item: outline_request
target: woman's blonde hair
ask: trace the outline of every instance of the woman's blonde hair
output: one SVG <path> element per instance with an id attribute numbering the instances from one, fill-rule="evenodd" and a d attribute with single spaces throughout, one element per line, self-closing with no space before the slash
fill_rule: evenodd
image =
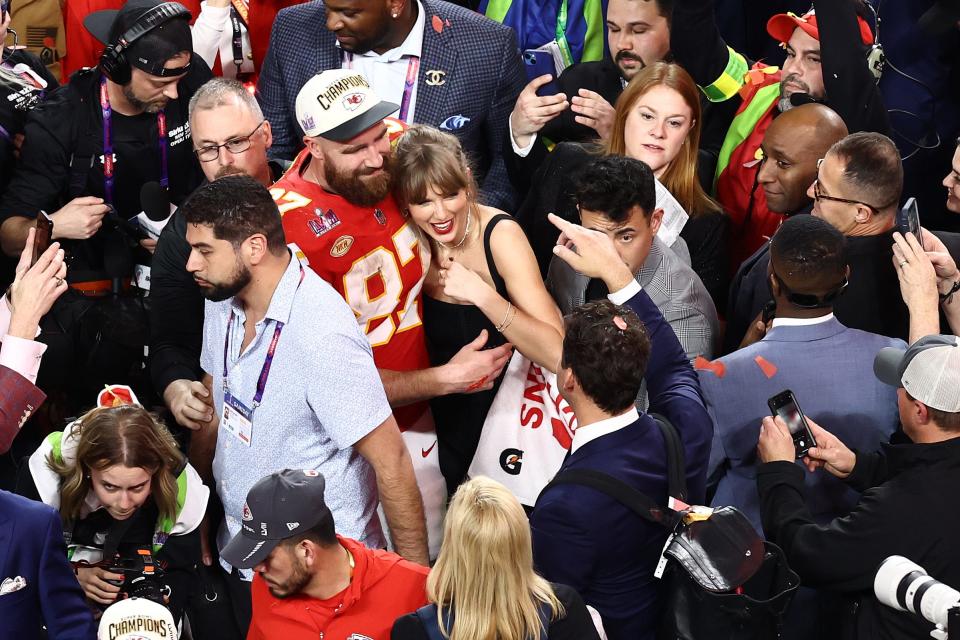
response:
<path id="1" fill-rule="evenodd" d="M 397 144 L 391 166 L 393 193 L 402 208 L 412 203 L 422 202 L 427 196 L 428 190 L 432 187 L 443 193 L 453 193 L 465 188 L 470 198 L 474 197 L 476 189 L 467 158 L 458 139 L 453 135 L 425 125 L 413 125 L 402 134 Z"/>
<path id="2" fill-rule="evenodd" d="M 564 616 L 564 611 L 550 584 L 534 571 L 529 523 L 519 502 L 502 484 L 485 477 L 477 477 L 460 486 L 453 497 L 446 515 L 443 544 L 437 561 L 427 580 L 427 597 L 437 604 L 441 633 L 451 640 L 527 640 L 539 638 L 546 622 L 540 616 L 541 607 L 549 610 L 548 621 Z M 447 629 L 445 609 L 453 609 L 455 616 L 453 628 Z"/>
<path id="3" fill-rule="evenodd" d="M 616 102 L 613 130 L 606 146 L 606 154 L 626 155 L 626 120 L 638 100 L 655 86 L 664 85 L 678 92 L 691 111 L 693 122 L 685 142 L 659 180 L 678 201 L 690 216 L 721 209 L 720 205 L 706 194 L 701 186 L 697 175 L 699 146 L 702 127 L 702 116 L 698 89 L 692 78 L 680 65 L 659 61 L 644 68 L 629 83 Z"/>
<path id="4" fill-rule="evenodd" d="M 60 476 L 60 515 L 66 521 L 72 521 L 79 517 L 82 504 L 91 488 L 90 471 L 104 469 L 117 464 L 132 468 L 140 467 L 152 474 L 151 492 L 162 519 L 176 520 L 178 487 L 175 475 L 183 465 L 184 459 L 173 437 L 160 420 L 138 405 L 125 405 L 116 407 L 98 408 L 87 413 L 74 423 L 69 436 L 78 439 L 75 460 L 66 461 L 49 456 L 47 462 L 51 469 Z"/>

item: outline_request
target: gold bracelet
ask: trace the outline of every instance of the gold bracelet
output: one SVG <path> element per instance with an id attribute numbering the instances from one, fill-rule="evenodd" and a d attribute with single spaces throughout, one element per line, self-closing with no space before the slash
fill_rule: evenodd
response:
<path id="1" fill-rule="evenodd" d="M 508 307 L 506 311 L 503 319 L 499 325 L 495 327 L 497 332 L 502 332 L 508 325 L 507 319 L 513 306 L 509 300 L 508 302 Z"/>
<path id="2" fill-rule="evenodd" d="M 502 327 L 497 330 L 501 333 L 504 331 L 511 325 L 516 316 L 517 312 L 517 308 L 515 306 L 511 308 L 513 312 L 510 317 Z"/>

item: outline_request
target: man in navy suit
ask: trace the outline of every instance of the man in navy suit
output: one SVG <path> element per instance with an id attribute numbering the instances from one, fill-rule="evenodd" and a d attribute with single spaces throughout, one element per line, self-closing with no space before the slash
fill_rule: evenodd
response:
<path id="1" fill-rule="evenodd" d="M 42 626 L 46 626 L 49 640 L 93 640 L 96 636 L 96 627 L 91 613 L 84 601 L 80 586 L 68 561 L 59 516 L 55 510 L 43 504 L 0 490 L 0 622 L 3 637 L 30 640 L 41 637 Z"/>
<path id="2" fill-rule="evenodd" d="M 273 133 L 272 156 L 291 160 L 303 145 L 295 108 L 297 93 L 312 76 L 327 69 L 352 68 L 367 77 L 380 98 L 401 106 L 395 116 L 406 122 L 431 125 L 455 134 L 470 157 L 484 203 L 512 212 L 514 197 L 500 149 L 507 136 L 508 117 L 525 82 L 514 31 L 474 12 L 441 0 L 329 0 L 302 4 L 279 11 L 258 83 L 258 96 Z"/>
<path id="3" fill-rule="evenodd" d="M 638 413 L 633 402 L 645 377 L 651 410 L 664 416 L 678 429 L 684 448 L 689 498 L 695 503 L 702 503 L 712 429 L 696 376 L 674 332 L 618 254 L 608 235 L 569 223 L 551 214 L 550 218 L 563 232 L 554 253 L 584 275 L 602 279 L 611 293 L 608 300 L 576 307 L 565 319 L 565 338 L 557 377 L 564 396 L 574 410 L 579 426 L 574 434 L 571 453 L 559 470 L 595 469 L 613 476 L 665 505 L 667 500 L 666 448 L 661 432 L 650 415 Z M 535 564 L 546 579 L 572 586 L 582 595 L 585 602 L 599 611 L 609 640 L 642 640 L 653 637 L 661 610 L 660 583 L 653 575 L 668 531 L 644 520 L 611 497 L 587 486 L 564 484 L 547 488 L 538 499 L 531 517 Z"/>

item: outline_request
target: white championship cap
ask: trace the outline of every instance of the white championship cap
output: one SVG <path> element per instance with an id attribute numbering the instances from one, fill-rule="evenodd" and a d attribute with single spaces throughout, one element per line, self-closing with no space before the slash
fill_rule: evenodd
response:
<path id="1" fill-rule="evenodd" d="M 340 142 L 348 140 L 365 131 L 399 109 L 399 105 L 380 100 L 369 84 L 365 76 L 356 71 L 348 69 L 331 69 L 315 75 L 301 88 L 296 99 L 296 118 L 307 137 L 321 137 Z"/>
<path id="2" fill-rule="evenodd" d="M 878 379 L 892 386 L 902 387 L 915 399 L 932 408 L 949 413 L 960 412 L 960 337 L 945 335 L 929 335 L 918 340 L 905 350 L 888 347 L 880 350 L 874 361 L 874 371 Z"/>
<path id="3" fill-rule="evenodd" d="M 178 632 L 171 613 L 166 607 L 151 600 L 140 598 L 129 598 L 114 603 L 105 610 L 100 619 L 97 640 L 177 640 Z"/>

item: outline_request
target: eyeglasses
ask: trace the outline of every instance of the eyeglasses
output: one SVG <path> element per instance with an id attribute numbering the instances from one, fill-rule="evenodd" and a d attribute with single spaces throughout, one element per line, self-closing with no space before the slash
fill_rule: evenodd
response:
<path id="1" fill-rule="evenodd" d="M 264 124 L 267 120 L 262 120 L 252 132 L 245 136 L 231 139 L 222 144 L 206 146 L 193 150 L 201 162 L 209 162 L 217 160 L 220 154 L 220 149 L 224 148 L 232 154 L 239 154 L 244 152 L 250 148 L 251 144 L 250 140 Z"/>
<path id="2" fill-rule="evenodd" d="M 817 167 L 818 175 L 813 184 L 814 190 L 814 198 L 817 202 L 822 201 L 830 201 L 864 206 L 870 209 L 875 215 L 879 215 L 879 209 L 867 203 L 861 201 L 830 196 L 823 194 L 820 186 L 819 177 L 819 170 L 824 159 L 820 158 L 817 162 Z"/>

